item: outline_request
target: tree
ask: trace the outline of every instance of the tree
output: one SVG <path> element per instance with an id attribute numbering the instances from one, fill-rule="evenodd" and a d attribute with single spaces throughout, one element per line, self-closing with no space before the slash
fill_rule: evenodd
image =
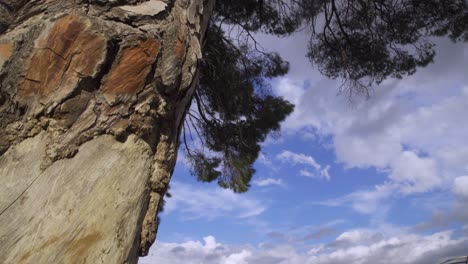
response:
<path id="1" fill-rule="evenodd" d="M 281 36 L 286 36 L 300 29 L 309 31 L 311 35 L 308 57 L 326 77 L 343 80 L 342 90 L 350 96 L 357 94 L 368 97 L 371 87 L 390 77 L 397 78 L 413 74 L 418 67 L 424 67 L 433 61 L 435 54 L 432 38 L 446 36 L 455 41 L 468 41 L 468 9 L 466 0 L 394 0 L 390 1 L 378 0 L 226 0 L 216 2 L 207 37 L 199 87 L 195 94 L 198 118 L 190 111 L 187 127 L 192 127 L 208 150 L 215 153 L 207 156 L 201 149 L 193 151 L 185 144 L 189 160 L 193 163 L 193 173 L 202 181 L 218 180 L 220 187 L 230 188 L 237 192 L 245 192 L 254 171 L 252 167 L 260 149 L 258 143 L 262 141 L 268 133 L 279 128 L 278 124 L 293 108 L 279 98 L 264 96 L 259 100 L 254 100 L 258 91 L 268 90 L 266 79 L 286 74 L 289 67 L 278 54 L 265 52 L 255 40 L 254 34 L 259 32 Z M 256 119 L 251 108 L 260 103 L 269 103 L 260 111 L 267 111 Z M 235 32 L 226 35 L 224 28 Z M 260 126 L 264 131 L 254 130 Z"/>
<path id="2" fill-rule="evenodd" d="M 344 86 L 348 93 L 362 93 L 368 96 L 369 87 L 380 83 L 388 77 L 398 78 L 415 73 L 417 68 L 426 66 L 433 61 L 435 54 L 433 39 L 437 37 L 447 36 L 454 41 L 468 41 L 468 15 L 467 0 L 401 0 L 343 1 L 331 0 L 323 2 L 324 26 L 311 37 L 308 56 L 324 75 L 333 78 L 343 78 Z"/>
<path id="3" fill-rule="evenodd" d="M 289 66 L 279 55 L 263 50 L 253 37 L 257 32 L 285 36 L 299 30 L 307 30 L 311 35 L 308 57 L 326 76 L 343 79 L 345 91 L 368 95 L 369 87 L 389 77 L 403 77 L 430 63 L 435 55 L 431 37 L 448 36 L 455 41 L 467 41 L 467 4 L 465 0 L 231 0 L 114 1 L 92 0 L 15 1 L 1 0 L 0 6 L 0 179 L 7 183 L 0 185 L 0 262 L 80 262 L 135 263 L 139 254 L 144 256 L 155 239 L 158 222 L 157 213 L 161 208 L 176 160 L 178 147 L 183 143 L 197 179 L 204 181 L 217 181 L 220 186 L 238 192 L 246 192 L 254 171 L 253 164 L 258 156 L 261 143 L 267 135 L 278 130 L 280 122 L 294 109 L 291 104 L 271 93 L 268 80 L 286 74 Z"/>
<path id="4" fill-rule="evenodd" d="M 214 1 L 191 0 L 159 1 L 105 1 L 99 0 L 9 1 L 1 0 L 0 8 L 0 180 L 0 263 L 136 263 L 139 255 L 145 255 L 156 237 L 157 212 L 167 188 L 176 159 L 181 124 L 194 92 L 202 45 Z"/>
<path id="5" fill-rule="evenodd" d="M 263 141 L 270 132 L 279 129 L 279 123 L 293 110 L 293 106 L 283 99 L 270 94 L 268 84 L 265 79 L 285 74 L 288 70 L 288 64 L 282 61 L 278 54 L 272 53 L 257 53 L 250 51 L 248 46 L 239 47 L 228 41 L 219 27 L 212 26 L 207 33 L 207 44 L 204 50 L 204 58 L 199 85 L 194 97 L 196 106 L 193 111 L 189 111 L 184 130 L 193 130 L 202 142 L 214 155 L 207 157 L 203 150 L 192 150 L 188 147 L 185 133 L 183 138 L 189 159 L 193 165 L 193 172 L 201 181 L 209 181 L 218 180 L 218 184 L 222 187 L 231 189 L 237 192 L 243 192 L 247 190 L 254 171 L 252 166 L 258 156 L 260 149 L 259 143 Z"/>

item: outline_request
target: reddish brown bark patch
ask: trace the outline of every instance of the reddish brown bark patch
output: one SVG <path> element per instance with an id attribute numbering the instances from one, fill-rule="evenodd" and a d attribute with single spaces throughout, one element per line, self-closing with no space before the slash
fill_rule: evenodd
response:
<path id="1" fill-rule="evenodd" d="M 181 61 L 185 55 L 186 48 L 184 36 L 182 35 L 177 38 L 174 50 L 176 57 L 179 61 Z"/>
<path id="2" fill-rule="evenodd" d="M 6 42 L 8 43 L 0 43 L 0 59 L 6 60 L 11 56 L 13 48 L 13 44 L 10 42 Z"/>
<path id="3" fill-rule="evenodd" d="M 4 63 L 9 59 L 12 54 L 13 50 L 13 43 L 11 42 L 3 42 L 5 43 L 0 43 L 0 71 L 2 68 Z"/>
<path id="4" fill-rule="evenodd" d="M 124 96 L 134 96 L 137 92 L 143 88 L 144 84 L 158 53 L 160 48 L 159 42 L 153 39 L 149 39 L 141 42 L 138 45 L 125 48 L 122 50 L 119 62 L 112 68 L 103 86 L 103 94 L 111 104 L 115 102 L 117 98 Z"/>
<path id="5" fill-rule="evenodd" d="M 87 31 L 90 25 L 89 20 L 85 18 L 75 15 L 69 15 L 56 21 L 50 30 L 43 33 L 36 42 L 35 47 L 30 61 L 26 68 L 26 74 L 23 82 L 20 86 L 18 92 L 18 97 L 20 101 L 24 101 L 32 97 L 38 98 L 44 105 L 53 101 L 60 101 L 72 93 L 78 85 L 80 79 L 86 77 L 92 77 L 97 74 L 100 65 L 104 62 L 106 54 L 106 39 L 99 35 Z"/>

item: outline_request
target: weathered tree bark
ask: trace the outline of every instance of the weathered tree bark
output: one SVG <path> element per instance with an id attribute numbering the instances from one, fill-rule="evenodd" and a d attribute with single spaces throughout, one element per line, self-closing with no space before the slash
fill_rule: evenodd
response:
<path id="1" fill-rule="evenodd" d="M 197 78 L 197 64 L 201 57 L 201 45 L 214 1 L 210 0 L 0 0 L 0 215 L 0 263 L 136 263 L 139 255 L 145 255 L 156 236 L 158 207 L 166 191 L 176 160 L 180 129 L 186 110 L 190 103 Z"/>

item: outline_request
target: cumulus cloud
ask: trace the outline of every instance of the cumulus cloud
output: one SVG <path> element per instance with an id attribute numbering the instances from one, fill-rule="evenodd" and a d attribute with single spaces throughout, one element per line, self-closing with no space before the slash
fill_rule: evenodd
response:
<path id="1" fill-rule="evenodd" d="M 169 214 L 175 211 L 180 214 L 186 219 L 207 219 L 211 220 L 216 218 L 225 217 L 247 218 L 257 216 L 264 212 L 266 208 L 261 202 L 247 195 L 234 194 L 231 190 L 222 189 L 217 186 L 197 187 L 176 181 L 171 183 L 171 191 L 172 197 L 168 199 L 165 208 L 164 214 Z"/>
<path id="2" fill-rule="evenodd" d="M 327 264 L 332 263 L 336 264 L 353 263 L 365 264 L 378 263 L 404 263 L 419 264 L 436 263 L 445 258 L 466 253 L 465 248 L 468 244 L 468 239 L 464 238 L 455 239 L 452 231 L 446 231 L 424 236 L 412 234 L 408 234 L 391 237 L 386 237 L 378 233 L 373 234 L 369 232 L 355 231 L 349 231 L 339 236 L 335 242 L 345 241 L 353 243 L 343 243 L 338 247 L 329 247 L 329 245 L 319 247 L 319 250 L 312 250 L 313 254 L 309 259 L 310 263 Z"/>
<path id="3" fill-rule="evenodd" d="M 223 264 L 248 264 L 247 258 L 251 257 L 252 255 L 252 253 L 250 251 L 246 250 L 242 250 L 241 252 L 237 253 L 233 253 L 228 256 L 223 257 L 223 258 L 221 262 Z"/>
<path id="4" fill-rule="evenodd" d="M 316 75 L 314 80 L 309 79 L 310 75 L 299 76 L 304 80 L 310 80 L 310 86 L 303 85 L 295 74 L 296 81 L 286 79 L 275 83 L 274 91 L 295 102 L 296 106 L 294 113 L 283 124 L 284 135 L 295 135 L 312 131 L 319 136 L 327 136 L 339 162 L 347 168 L 375 168 L 389 177 L 384 182 L 367 190 L 354 192 L 341 201 L 348 204 L 361 211 L 370 212 L 371 207 L 377 209 L 380 205 L 368 197 L 376 197 L 381 201 L 393 197 L 399 197 L 439 190 L 461 191 L 451 186 L 456 178 L 467 173 L 468 147 L 466 136 L 468 132 L 468 118 L 465 113 L 468 108 L 468 77 L 465 70 L 468 66 L 468 47 L 462 44 L 454 44 L 447 40 L 437 39 L 436 63 L 420 69 L 413 75 L 400 80 L 387 80 L 379 87 L 372 89 L 370 99 L 354 98 L 351 103 L 344 95 L 337 95 L 339 83 Z M 304 170 L 300 173 L 304 176 L 318 176 L 311 171 Z M 386 197 L 376 193 L 383 188 L 390 191 L 385 191 Z M 288 97 L 288 92 L 294 88 L 299 89 Z M 293 58 L 297 56 L 286 53 Z M 371 204 L 365 205 L 365 200 Z"/>
<path id="5" fill-rule="evenodd" d="M 240 246 L 217 243 L 214 237 L 209 236 L 200 241 L 189 241 L 181 243 L 170 243 L 160 242 L 151 249 L 149 256 L 140 259 L 140 264 L 158 263 L 175 264 L 194 264 L 198 263 L 211 264 L 228 264 L 232 263 L 241 264 L 259 264 L 263 263 L 274 264 L 347 264 L 351 263 L 366 264 L 384 263 L 389 264 L 419 264 L 436 263 L 446 258 L 465 254 L 468 247 L 468 237 L 457 238 L 452 230 L 448 230 L 429 235 L 419 235 L 406 233 L 396 236 L 387 236 L 372 230 L 359 229 L 347 231 L 339 235 L 333 242 L 326 244 L 312 245 L 304 252 L 287 245 L 267 246 Z"/>
<path id="6" fill-rule="evenodd" d="M 289 78 L 281 78 L 278 82 L 276 87 L 276 94 L 286 99 L 290 102 L 296 105 L 300 103 L 302 98 L 306 91 L 303 87 L 304 84 L 293 80 Z"/>
<path id="7" fill-rule="evenodd" d="M 336 96 L 339 83 L 320 77 L 317 72 L 311 72 L 303 50 L 285 48 L 286 58 L 292 61 L 292 75 L 275 81 L 274 92 L 296 104 L 295 112 L 283 123 L 284 135 L 304 134 L 304 138 L 316 139 L 322 136 L 330 139 L 329 143 L 335 152 L 337 161 L 348 168 L 375 168 L 387 176 L 382 183 L 349 193 L 345 196 L 317 203 L 329 206 L 348 206 L 361 213 L 374 215 L 386 210 L 385 201 L 391 198 L 442 190 L 451 190 L 456 197 L 448 211 L 435 210 L 431 219 L 396 235 L 388 235 L 376 230 L 364 229 L 349 230 L 342 233 L 329 243 L 309 246 L 307 253 L 290 246 L 290 234 L 271 232 L 270 236 L 287 244 L 257 246 L 219 244 L 212 236 L 200 241 L 189 241 L 182 243 L 168 243 L 160 242 L 154 246 L 150 256 L 140 263 L 208 263 L 280 263 L 348 264 L 401 263 L 422 264 L 433 263 L 450 256 L 468 254 L 468 226 L 463 227 L 462 236 L 450 230 L 427 235 L 415 233 L 434 228 L 447 227 L 454 221 L 467 222 L 468 180 L 468 170 L 468 145 L 465 138 L 468 133 L 468 89 L 467 85 L 468 47 L 441 41 L 439 44 L 435 63 L 402 80 L 388 80 L 372 91 L 372 97 L 368 100 L 354 99 L 351 105 L 345 96 Z M 247 196 L 235 196 L 226 190 L 198 189 L 181 184 L 173 185 L 174 198 L 168 201 L 167 214 L 178 208 L 186 217 L 211 219 L 227 215 L 245 218 L 261 214 L 266 208 L 260 202 Z M 311 156 L 290 151 L 284 151 L 275 157 L 281 161 L 303 166 L 299 172 L 301 176 L 329 179 L 329 167 L 321 165 Z M 331 237 L 339 231 L 333 228 L 323 228 L 295 237 L 296 241 L 307 237 L 311 240 Z M 277 47 L 289 47 L 302 42 L 292 37 L 273 41 Z M 275 179 L 265 179 L 252 182 L 258 185 L 275 184 Z M 266 165 L 273 163 L 265 157 L 260 156 L 259 161 Z"/>
<path id="8" fill-rule="evenodd" d="M 230 254 L 227 254 L 225 246 L 218 244 L 213 236 L 208 236 L 203 238 L 203 241 L 188 241 L 181 243 L 171 243 L 157 242 L 151 249 L 148 257 L 140 258 L 139 262 L 140 264 L 161 263 L 173 264 L 186 263 L 219 263 L 223 257 L 229 257 Z"/>
<path id="9" fill-rule="evenodd" d="M 411 151 L 403 151 L 396 160 L 392 162 L 392 170 L 389 178 L 395 183 L 401 185 L 400 190 L 401 192 L 406 194 L 411 193 L 416 193 L 428 191 L 441 184 L 441 180 L 437 172 L 436 162 L 431 158 L 423 158 Z"/>
<path id="10" fill-rule="evenodd" d="M 468 201 L 468 176 L 461 176 L 454 179 L 454 187 L 453 187 L 455 195 L 460 199 L 466 201 Z"/>

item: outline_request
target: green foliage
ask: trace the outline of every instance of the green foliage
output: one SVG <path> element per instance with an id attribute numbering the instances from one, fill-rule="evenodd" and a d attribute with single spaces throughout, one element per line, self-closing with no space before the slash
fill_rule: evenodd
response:
<path id="1" fill-rule="evenodd" d="M 192 165 L 192 172 L 201 181 L 211 182 L 216 180 L 221 187 L 228 188 L 241 193 L 248 189 L 250 180 L 255 172 L 253 165 L 259 154 L 260 144 L 268 134 L 279 130 L 280 124 L 294 108 L 290 103 L 271 94 L 268 80 L 286 74 L 290 66 L 278 54 L 264 51 L 254 39 L 254 33 L 263 33 L 284 36 L 306 28 L 311 35 L 307 57 L 326 77 L 343 79 L 343 87 L 351 96 L 356 93 L 369 95 L 369 88 L 389 77 L 398 78 L 412 74 L 420 67 L 426 66 L 433 61 L 435 54 L 433 38 L 446 36 L 455 41 L 468 41 L 468 5 L 466 0 L 217 0 L 213 16 L 206 37 L 203 58 L 200 68 L 200 82 L 194 97 L 194 105 L 189 111 L 184 128 L 183 140 L 187 150 L 188 158 Z M 195 133 L 198 139 L 192 139 Z"/>
<path id="2" fill-rule="evenodd" d="M 237 24 L 244 29 L 253 32 L 261 32 L 280 36 L 290 34 L 300 29 L 309 28 L 311 33 L 308 56 L 311 62 L 326 76 L 343 80 L 344 88 L 350 93 L 368 93 L 368 89 L 375 84 L 379 84 L 388 77 L 398 78 L 415 73 L 418 67 L 424 67 L 433 62 L 435 54 L 433 38 L 446 36 L 455 41 L 468 41 L 468 5 L 466 0 L 298 0 L 218 0 L 216 7 L 216 20 L 229 24 Z"/>
<path id="3" fill-rule="evenodd" d="M 289 70 L 289 64 L 283 61 L 279 55 L 274 53 L 261 53 L 252 51 L 249 46 L 235 46 L 225 35 L 221 28 L 212 25 L 207 35 L 207 43 L 204 49 L 204 59 L 201 65 L 200 80 L 195 96 L 196 109 L 192 109 L 188 114 L 188 120 L 195 121 L 186 123 L 187 129 L 196 130 L 205 148 L 212 153 L 206 154 L 203 149 L 192 150 L 186 145 L 188 152 L 188 158 L 192 165 L 192 173 L 197 176 L 198 180 L 210 182 L 216 180 L 221 187 L 231 189 L 236 192 L 244 192 L 248 190 L 250 180 L 255 172 L 253 165 L 259 154 L 260 144 L 270 132 L 279 130 L 281 122 L 293 111 L 293 105 L 281 98 L 271 95 L 267 79 L 283 75 Z"/>
<path id="4" fill-rule="evenodd" d="M 363 1 L 340 1 L 330 0 L 324 2 L 322 9 L 324 16 L 324 27 L 311 37 L 308 56 L 324 75 L 333 78 L 340 78 L 345 81 L 345 87 L 350 92 L 367 92 L 369 87 L 379 83 L 389 77 L 398 78 L 413 74 L 417 68 L 426 66 L 433 61 L 435 54 L 434 46 L 429 37 L 436 36 L 448 36 L 455 41 L 468 41 L 468 12 L 466 0 L 409 0 L 387 1 L 383 0 Z"/>
<path id="5" fill-rule="evenodd" d="M 192 173 L 197 176 L 198 181 L 211 182 L 217 179 L 221 176 L 221 172 L 217 170 L 221 163 L 221 159 L 214 157 L 210 158 L 203 154 L 204 153 L 196 152 L 189 156 L 189 161 L 193 164 Z"/>
<path id="6" fill-rule="evenodd" d="M 261 31 L 269 34 L 280 35 L 285 35 L 294 32 L 302 22 L 296 11 L 291 9 L 289 4 L 285 1 L 269 0 L 222 0 L 220 1 L 216 1 L 215 12 L 215 16 L 226 23 L 231 24 L 236 24 L 251 32 Z"/>

